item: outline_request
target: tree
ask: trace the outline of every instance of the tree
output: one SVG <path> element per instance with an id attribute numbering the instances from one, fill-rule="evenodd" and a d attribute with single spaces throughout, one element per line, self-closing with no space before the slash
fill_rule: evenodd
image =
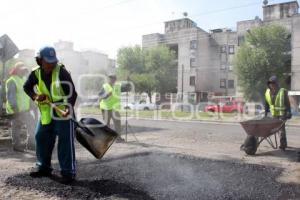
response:
<path id="1" fill-rule="evenodd" d="M 131 79 L 135 86 L 135 90 L 139 92 L 146 92 L 150 99 L 151 102 L 152 92 L 154 91 L 157 84 L 157 81 L 154 75 L 152 74 L 147 73 L 137 74 L 136 73 L 131 76 Z"/>
<path id="2" fill-rule="evenodd" d="M 175 53 L 165 46 L 158 46 L 156 47 L 150 48 L 145 50 L 144 53 L 144 58 L 146 71 L 154 75 L 157 81 L 157 83 L 155 86 L 156 92 L 163 94 L 171 92 L 176 92 L 177 80 L 177 64 L 175 61 Z"/>
<path id="3" fill-rule="evenodd" d="M 290 64 L 291 57 L 289 53 L 291 49 L 290 44 L 290 34 L 284 27 L 277 25 L 270 25 L 266 26 L 255 28 L 248 32 L 245 36 L 245 43 L 241 46 L 236 55 L 234 63 L 235 67 L 235 72 L 237 73 L 239 86 L 240 86 L 246 100 L 258 101 L 264 99 L 264 95 L 268 78 L 273 75 L 276 75 L 280 81 L 280 85 L 286 86 L 286 78 L 285 74 L 290 72 Z"/>
<path id="4" fill-rule="evenodd" d="M 154 91 L 163 94 L 168 92 L 172 92 L 176 91 L 177 70 L 177 66 L 175 62 L 175 54 L 168 47 L 164 46 L 158 46 L 156 47 L 143 49 L 139 46 L 132 47 L 127 47 L 121 48 L 118 52 L 118 56 L 117 60 L 118 66 L 118 76 L 125 81 L 128 77 L 135 84 L 135 88 L 137 92 L 146 92 L 151 100 L 151 96 Z"/>

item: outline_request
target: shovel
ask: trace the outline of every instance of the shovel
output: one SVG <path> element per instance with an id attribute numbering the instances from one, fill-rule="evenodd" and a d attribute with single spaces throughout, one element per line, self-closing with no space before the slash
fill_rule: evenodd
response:
<path id="1" fill-rule="evenodd" d="M 113 143 L 114 141 L 119 135 L 118 133 L 99 121 L 93 118 L 83 118 L 78 122 L 76 119 L 72 118 L 71 119 L 76 125 L 75 132 L 77 141 L 84 147 L 93 155 L 98 159 L 101 159 Z M 49 101 L 45 102 L 47 103 L 57 112 L 63 116 L 66 116 L 68 113 L 58 107 L 53 103 Z"/>

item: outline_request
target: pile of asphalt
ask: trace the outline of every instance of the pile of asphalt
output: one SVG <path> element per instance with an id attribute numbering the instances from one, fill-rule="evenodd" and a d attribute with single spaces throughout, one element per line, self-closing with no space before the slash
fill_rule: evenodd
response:
<path id="1" fill-rule="evenodd" d="M 46 196 L 64 199 L 174 199 L 296 199 L 300 197 L 300 189 L 299 185 L 287 184 L 278 182 L 278 178 L 282 173 L 282 168 L 268 167 L 231 161 L 219 161 L 176 154 L 154 153 L 146 153 L 129 154 L 125 156 L 92 161 L 90 160 L 80 160 L 78 164 L 78 174 L 77 181 L 71 185 L 63 185 L 52 179 L 46 178 L 34 179 L 28 176 L 28 172 L 24 171 L 13 175 L 5 176 L 5 186 L 18 190 L 31 191 L 44 197 Z M 0 179 L 4 175 L 0 173 Z"/>

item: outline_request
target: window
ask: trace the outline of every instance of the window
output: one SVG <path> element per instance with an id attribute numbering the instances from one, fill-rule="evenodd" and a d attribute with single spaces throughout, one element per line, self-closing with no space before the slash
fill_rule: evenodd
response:
<path id="1" fill-rule="evenodd" d="M 228 88 L 234 88 L 234 80 L 228 80 Z"/>
<path id="2" fill-rule="evenodd" d="M 220 46 L 222 47 L 220 49 L 221 53 L 226 53 L 226 45 L 222 45 L 224 46 Z"/>
<path id="3" fill-rule="evenodd" d="M 194 58 L 190 58 L 190 67 L 196 67 L 196 59 Z"/>
<path id="4" fill-rule="evenodd" d="M 235 50 L 234 47 L 235 49 L 234 45 L 229 45 L 229 54 L 234 54 L 235 52 Z"/>
<path id="5" fill-rule="evenodd" d="M 220 79 L 220 88 L 226 88 L 226 79 Z"/>
<path id="6" fill-rule="evenodd" d="M 193 40 L 191 41 L 190 42 L 190 49 L 197 49 L 197 40 Z"/>
<path id="7" fill-rule="evenodd" d="M 195 76 L 190 76 L 190 86 L 195 86 Z"/>
<path id="8" fill-rule="evenodd" d="M 245 37 L 243 36 L 238 36 L 238 46 L 240 46 L 244 43 L 245 39 Z"/>
<path id="9" fill-rule="evenodd" d="M 226 64 L 221 64 L 220 69 L 222 70 L 226 70 Z"/>
<path id="10" fill-rule="evenodd" d="M 194 93 L 189 93 L 188 96 L 188 102 L 191 103 L 196 103 L 196 94 Z"/>

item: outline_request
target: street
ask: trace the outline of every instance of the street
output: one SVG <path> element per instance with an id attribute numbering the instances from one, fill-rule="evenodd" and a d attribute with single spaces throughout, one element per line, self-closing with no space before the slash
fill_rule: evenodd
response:
<path id="1" fill-rule="evenodd" d="M 70 186 L 65 186 L 47 178 L 33 179 L 28 176 L 29 169 L 34 165 L 35 157 L 33 152 L 23 153 L 15 153 L 5 148 L 1 148 L 0 175 L 0 195 L 6 199 L 300 199 L 300 167 L 296 160 L 300 145 L 299 127 L 293 126 L 287 128 L 289 148 L 284 152 L 272 149 L 266 142 L 261 143 L 256 156 L 247 156 L 239 148 L 246 136 L 239 124 L 222 124 L 195 122 L 161 121 L 147 120 L 134 120 L 129 120 L 128 143 L 114 143 L 102 160 L 97 160 L 78 144 L 76 148 L 78 173 L 77 182 Z M 56 154 L 54 152 L 54 168 L 58 169 Z"/>

